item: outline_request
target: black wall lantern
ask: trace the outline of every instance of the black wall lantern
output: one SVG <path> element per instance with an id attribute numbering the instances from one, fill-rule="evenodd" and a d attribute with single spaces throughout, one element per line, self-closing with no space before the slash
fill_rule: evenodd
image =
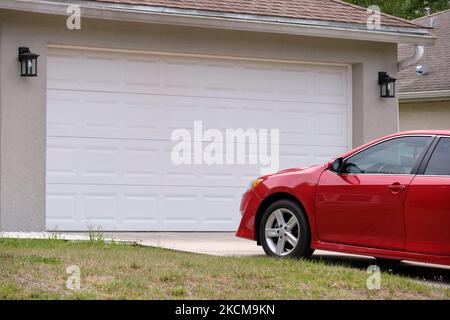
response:
<path id="1" fill-rule="evenodd" d="M 379 78 L 378 82 L 380 86 L 380 96 L 383 98 L 394 98 L 395 96 L 395 83 L 397 79 L 391 77 L 385 72 L 379 72 Z"/>
<path id="2" fill-rule="evenodd" d="M 33 77 L 37 76 L 37 58 L 40 56 L 36 54 L 31 52 L 30 52 L 29 48 L 25 47 L 19 47 L 19 59 L 21 67 L 21 76 L 24 77 Z"/>

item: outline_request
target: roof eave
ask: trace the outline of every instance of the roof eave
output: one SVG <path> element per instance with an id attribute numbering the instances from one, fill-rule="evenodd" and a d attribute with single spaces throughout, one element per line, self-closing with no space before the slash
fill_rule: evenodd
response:
<path id="1" fill-rule="evenodd" d="M 437 90 L 435 91 L 431 91 L 409 92 L 400 92 L 398 95 L 399 101 L 407 103 L 408 102 L 417 102 L 440 101 L 446 101 L 450 100 L 450 90 Z"/>
<path id="2" fill-rule="evenodd" d="M 89 18 L 135 22 L 164 24 L 197 27 L 247 31 L 276 33 L 331 38 L 339 38 L 380 42 L 426 44 L 433 44 L 435 39 L 426 28 L 416 28 L 384 27 L 379 30 L 370 30 L 359 24 L 344 23 L 255 15 L 227 13 L 148 6 L 107 3 L 102 3 L 91 1 L 72 1 L 68 2 L 45 0 L 1 0 L 0 9 L 5 9 L 48 14 L 67 15 L 67 7 L 72 4 L 80 5 L 82 17 Z"/>

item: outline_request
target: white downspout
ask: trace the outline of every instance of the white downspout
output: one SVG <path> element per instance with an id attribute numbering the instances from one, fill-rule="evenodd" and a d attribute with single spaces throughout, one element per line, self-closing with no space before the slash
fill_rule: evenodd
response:
<path id="1" fill-rule="evenodd" d="M 415 46 L 414 55 L 408 58 L 398 61 L 398 71 L 400 71 L 416 64 L 423 58 L 425 49 L 423 45 L 416 44 Z M 400 129 L 400 118 L 398 115 L 397 120 L 397 131 L 401 130 Z"/>
<path id="2" fill-rule="evenodd" d="M 423 45 L 416 44 L 415 46 L 414 55 L 411 57 L 398 61 L 398 71 L 400 71 L 408 67 L 412 66 L 416 64 L 423 58 L 425 49 Z"/>

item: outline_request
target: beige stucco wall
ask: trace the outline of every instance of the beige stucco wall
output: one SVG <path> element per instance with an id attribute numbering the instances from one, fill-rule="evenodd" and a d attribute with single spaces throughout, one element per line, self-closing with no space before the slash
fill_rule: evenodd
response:
<path id="1" fill-rule="evenodd" d="M 83 19 L 81 31 L 70 31 L 65 28 L 65 17 L 22 13 L 10 11 L 0 11 L 0 140 L 0 229 L 5 230 L 43 230 L 45 226 L 45 204 L 46 66 L 47 44 L 61 44 L 83 46 L 197 53 L 217 55 L 243 56 L 276 59 L 342 63 L 351 64 L 353 72 L 353 145 L 359 145 L 372 139 L 398 130 L 398 99 L 380 99 L 377 81 L 378 71 L 386 71 L 396 78 L 397 46 L 393 44 L 269 34 L 156 25 Z M 39 77 L 34 79 L 20 78 L 17 51 L 19 46 L 27 46 L 40 55 L 39 62 Z"/>
<path id="2" fill-rule="evenodd" d="M 436 101 L 418 102 L 400 103 L 400 129 L 403 130 L 432 129 L 450 129 L 450 100 L 445 101 Z"/>

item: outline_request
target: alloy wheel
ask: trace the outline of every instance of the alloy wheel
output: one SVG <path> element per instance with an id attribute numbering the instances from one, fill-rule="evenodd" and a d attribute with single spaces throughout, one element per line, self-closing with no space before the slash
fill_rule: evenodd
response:
<path id="1" fill-rule="evenodd" d="M 268 246 L 273 253 L 278 256 L 285 256 L 292 252 L 298 245 L 300 233 L 300 227 L 299 222 L 295 214 L 290 210 L 286 208 L 279 208 L 270 213 L 265 226 L 265 233 L 264 235 Z"/>

